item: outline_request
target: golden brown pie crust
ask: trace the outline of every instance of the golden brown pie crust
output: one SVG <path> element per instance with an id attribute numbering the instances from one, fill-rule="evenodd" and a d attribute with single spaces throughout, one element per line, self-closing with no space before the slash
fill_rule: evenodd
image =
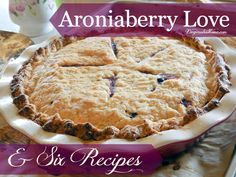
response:
<path id="1" fill-rule="evenodd" d="M 149 120 L 144 120 L 143 123 L 137 126 L 127 125 L 120 129 L 114 126 L 108 126 L 102 129 L 96 127 L 90 123 L 74 123 L 71 119 L 66 120 L 61 118 L 59 114 L 52 116 L 36 111 L 36 106 L 30 102 L 28 97 L 25 93 L 25 89 L 23 85 L 24 80 L 30 78 L 32 70 L 32 63 L 37 62 L 39 56 L 44 57 L 48 57 L 51 51 L 57 51 L 61 49 L 65 46 L 79 39 L 75 37 L 71 37 L 69 38 L 64 38 L 56 39 L 47 46 L 43 48 L 39 48 L 29 60 L 25 62 L 20 70 L 14 75 L 10 86 L 14 104 L 16 105 L 19 110 L 19 114 L 32 120 L 41 126 L 45 130 L 50 132 L 66 134 L 72 135 L 84 140 L 100 140 L 112 138 L 121 138 L 133 140 L 144 137 L 166 130 L 175 129 L 186 124 L 194 119 L 218 106 L 221 99 L 225 94 L 229 92 L 230 81 L 230 69 L 221 55 L 216 53 L 211 47 L 205 44 L 197 38 L 189 38 L 183 37 L 182 40 L 193 48 L 205 54 L 217 74 L 216 84 L 217 86 L 215 95 L 204 107 L 200 108 L 189 107 L 185 116 L 181 118 L 163 119 L 157 122 L 153 122 Z"/>

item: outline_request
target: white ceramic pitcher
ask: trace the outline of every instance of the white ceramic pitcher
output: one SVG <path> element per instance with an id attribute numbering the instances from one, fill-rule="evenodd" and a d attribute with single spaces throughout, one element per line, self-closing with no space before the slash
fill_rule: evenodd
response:
<path id="1" fill-rule="evenodd" d="M 49 20 L 56 10 L 57 8 L 55 0 L 9 0 L 9 12 L 11 20 L 15 23 L 20 26 L 20 32 L 28 36 L 33 37 L 41 35 L 45 33 L 47 33 L 53 29 L 53 28 Z"/>

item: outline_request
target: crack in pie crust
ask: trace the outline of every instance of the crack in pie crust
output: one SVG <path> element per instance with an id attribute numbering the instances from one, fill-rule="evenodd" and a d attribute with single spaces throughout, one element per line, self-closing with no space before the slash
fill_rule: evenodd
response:
<path id="1" fill-rule="evenodd" d="M 46 47 L 38 49 L 35 53 L 14 76 L 10 86 L 14 104 L 19 108 L 19 114 L 32 120 L 42 126 L 45 131 L 69 134 L 84 140 L 100 140 L 117 137 L 132 140 L 148 136 L 166 130 L 179 128 L 194 119 L 218 106 L 221 98 L 229 91 L 230 81 L 230 70 L 222 56 L 214 52 L 211 47 L 196 38 L 180 38 L 152 37 L 146 38 L 142 37 L 132 38 L 119 37 L 115 38 L 101 37 L 81 38 L 72 37 L 56 39 Z"/>

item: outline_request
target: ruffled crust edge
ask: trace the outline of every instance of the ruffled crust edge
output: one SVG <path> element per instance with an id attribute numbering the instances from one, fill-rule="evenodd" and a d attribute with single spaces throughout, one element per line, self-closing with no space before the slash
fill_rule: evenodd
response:
<path id="1" fill-rule="evenodd" d="M 30 78 L 32 70 L 32 63 L 37 62 L 40 57 L 48 57 L 51 51 L 55 52 L 78 39 L 77 37 L 67 37 L 63 38 L 55 39 L 47 46 L 43 48 L 39 48 L 28 61 L 26 61 L 18 72 L 14 75 L 10 85 L 11 93 L 13 100 L 13 102 L 19 110 L 19 114 L 30 119 L 40 125 L 45 130 L 51 132 L 75 136 L 83 140 L 101 140 L 113 138 L 120 138 L 132 140 L 141 138 L 166 130 L 178 128 L 188 123 L 203 114 L 210 111 L 219 105 L 220 101 L 225 94 L 229 92 L 230 82 L 230 68 L 225 62 L 223 56 L 217 53 L 208 45 L 197 38 L 192 38 L 182 37 L 183 41 L 192 47 L 202 52 L 207 56 L 208 60 L 215 71 L 217 75 L 216 81 L 217 90 L 214 96 L 204 107 L 200 108 L 189 107 L 185 116 L 181 118 L 162 119 L 156 123 L 149 120 L 144 120 L 143 124 L 136 126 L 127 125 L 121 129 L 119 129 L 113 126 L 109 126 L 103 129 L 98 129 L 90 123 L 80 123 L 76 124 L 70 119 L 66 120 L 61 118 L 59 114 L 51 116 L 38 112 L 37 111 L 35 105 L 30 103 L 28 97 L 25 93 L 23 85 L 23 80 Z"/>

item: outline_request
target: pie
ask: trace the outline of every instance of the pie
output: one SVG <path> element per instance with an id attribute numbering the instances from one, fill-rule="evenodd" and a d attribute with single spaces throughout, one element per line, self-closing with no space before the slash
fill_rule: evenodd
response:
<path id="1" fill-rule="evenodd" d="M 0 60 L 6 61 L 12 57 L 14 57 L 18 55 L 21 52 L 27 47 L 33 43 L 31 39 L 21 34 L 5 31 L 1 31 L 0 29 L 0 50 L 1 48 L 0 55 Z"/>
<path id="2" fill-rule="evenodd" d="M 87 38 L 67 37 L 56 39 L 44 48 L 39 48 L 14 76 L 10 86 L 14 104 L 19 108 L 19 114 L 32 120 L 41 126 L 45 130 L 50 132 L 73 135 L 83 140 L 100 140 L 112 138 L 120 138 L 134 140 L 171 129 L 177 129 L 216 107 L 224 95 L 229 92 L 230 81 L 230 70 L 223 57 L 202 41 L 196 38 L 140 37 L 91 37 Z"/>

